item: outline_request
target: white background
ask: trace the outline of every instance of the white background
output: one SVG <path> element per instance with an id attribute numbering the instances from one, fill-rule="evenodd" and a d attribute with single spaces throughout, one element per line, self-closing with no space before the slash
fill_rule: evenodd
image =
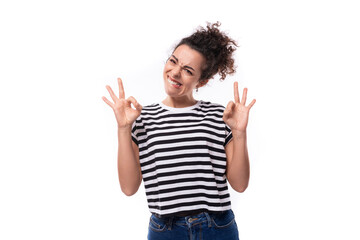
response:
<path id="1" fill-rule="evenodd" d="M 359 121 L 360 10 L 355 1 L 322 1 L 318 0 L 286 1 L 208 1 L 61 1 L 0 1 L 0 229 L 0 239 L 146 239 L 149 214 L 143 185 L 132 198 L 122 194 L 118 183 L 116 166 L 117 142 L 115 118 L 112 111 L 100 98 L 108 95 L 104 85 L 111 85 L 117 92 L 116 77 L 122 77 L 127 96 L 132 95 L 143 105 L 161 101 L 164 97 L 162 74 L 163 65 L 176 42 L 193 32 L 197 26 L 220 20 L 223 29 L 241 45 L 236 54 L 237 74 L 220 83 L 217 78 L 195 94 L 196 98 L 225 104 L 233 98 L 233 81 L 238 80 L 240 88 L 249 87 L 249 103 L 254 97 L 258 100 L 251 111 L 248 133 L 248 145 L 251 162 L 251 178 L 249 188 L 242 194 L 231 192 L 233 207 L 242 240 L 360 239 L 359 176 Z"/>

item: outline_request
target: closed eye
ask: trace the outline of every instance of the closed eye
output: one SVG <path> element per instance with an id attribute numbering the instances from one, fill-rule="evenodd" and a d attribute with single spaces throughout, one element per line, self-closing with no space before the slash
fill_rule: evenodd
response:
<path id="1" fill-rule="evenodd" d="M 193 75 L 193 74 L 190 70 L 186 69 L 185 70 L 188 74 Z"/>

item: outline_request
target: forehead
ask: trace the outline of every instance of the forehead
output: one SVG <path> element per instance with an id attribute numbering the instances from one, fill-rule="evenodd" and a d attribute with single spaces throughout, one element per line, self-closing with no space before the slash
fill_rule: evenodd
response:
<path id="1" fill-rule="evenodd" d="M 201 53 L 195 50 L 184 44 L 176 48 L 173 54 L 178 60 L 181 65 L 187 65 L 192 67 L 201 69 L 201 68 L 205 62 L 205 58 L 204 57 Z"/>

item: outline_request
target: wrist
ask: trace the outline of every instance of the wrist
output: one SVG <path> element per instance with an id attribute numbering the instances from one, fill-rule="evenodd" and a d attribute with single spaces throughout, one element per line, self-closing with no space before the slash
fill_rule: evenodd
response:
<path id="1" fill-rule="evenodd" d="M 118 133 L 131 133 L 131 126 L 121 127 L 118 126 Z"/>
<path id="2" fill-rule="evenodd" d="M 246 134 L 246 130 L 232 130 L 232 132 L 233 138 L 237 139 L 246 138 L 247 132 Z"/>

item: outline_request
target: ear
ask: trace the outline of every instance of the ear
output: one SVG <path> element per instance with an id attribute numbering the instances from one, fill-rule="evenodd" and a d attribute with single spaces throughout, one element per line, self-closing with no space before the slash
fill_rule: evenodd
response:
<path id="1" fill-rule="evenodd" d="M 198 88 L 202 87 L 207 84 L 207 82 L 210 80 L 208 79 L 204 80 L 199 80 L 198 84 L 195 86 Z"/>

